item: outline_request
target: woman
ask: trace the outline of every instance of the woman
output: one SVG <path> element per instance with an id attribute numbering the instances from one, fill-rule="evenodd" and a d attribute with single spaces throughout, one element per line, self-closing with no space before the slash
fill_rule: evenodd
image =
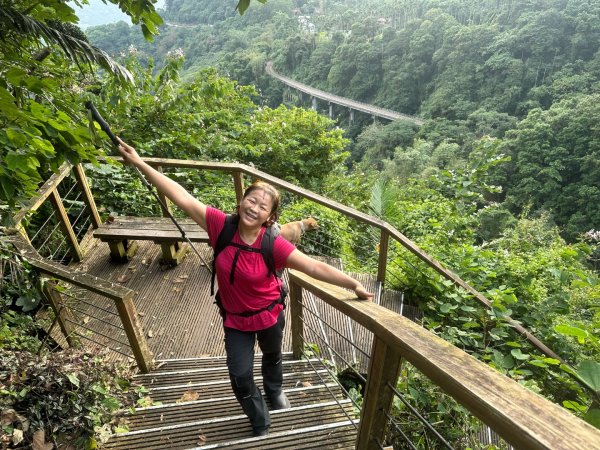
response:
<path id="1" fill-rule="evenodd" d="M 282 303 L 278 301 L 282 294 L 281 279 L 271 276 L 260 252 L 238 250 L 252 248 L 260 250 L 262 238 L 268 226 L 276 221 L 280 195 L 275 188 L 266 183 L 258 182 L 247 188 L 237 209 L 237 229 L 230 245 L 219 253 L 215 263 L 221 309 L 224 317 L 224 329 L 228 371 L 234 393 L 251 422 L 254 436 L 267 435 L 270 422 L 268 408 L 253 378 L 254 347 L 257 340 L 263 354 L 262 363 L 263 387 L 273 409 L 289 408 L 290 404 L 282 389 L 282 367 L 281 350 L 285 320 Z M 119 139 L 119 150 L 126 163 L 136 166 L 152 184 L 205 230 L 214 249 L 219 235 L 225 224 L 226 214 L 199 201 L 176 182 L 165 176 L 141 160 L 135 149 Z M 306 256 L 281 236 L 273 242 L 273 254 L 276 269 L 290 268 L 301 271 L 314 278 L 353 290 L 360 299 L 370 300 L 373 296 L 358 281 L 331 266 Z"/>

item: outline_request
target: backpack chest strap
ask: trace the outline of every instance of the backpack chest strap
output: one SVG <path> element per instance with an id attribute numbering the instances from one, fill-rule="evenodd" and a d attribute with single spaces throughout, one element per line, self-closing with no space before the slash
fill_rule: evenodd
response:
<path id="1" fill-rule="evenodd" d="M 231 242 L 227 245 L 229 245 L 237 248 L 233 258 L 231 271 L 230 274 L 230 284 L 234 284 L 234 276 L 237 263 L 240 254 L 242 250 L 251 252 L 256 253 L 261 253 L 261 250 L 256 248 L 241 244 Z"/>

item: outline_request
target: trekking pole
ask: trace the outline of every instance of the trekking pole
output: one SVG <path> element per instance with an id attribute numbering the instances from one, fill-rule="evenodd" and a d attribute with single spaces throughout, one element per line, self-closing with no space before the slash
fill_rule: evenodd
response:
<path id="1" fill-rule="evenodd" d="M 195 253 L 200 259 L 210 274 L 212 272 L 209 266 L 203 256 L 198 251 L 192 243 L 183 229 L 171 213 L 165 204 L 142 173 L 137 167 L 133 166 L 143 184 L 144 184 L 159 203 L 164 214 L 169 218 L 170 218 L 181 234 L 183 239 L 188 243 Z M 91 101 L 86 101 L 85 106 L 90 112 L 93 119 L 99 124 L 101 129 L 106 133 L 114 145 L 118 147 L 120 144 L 117 138 L 111 130 L 108 124 L 97 110 Z"/>

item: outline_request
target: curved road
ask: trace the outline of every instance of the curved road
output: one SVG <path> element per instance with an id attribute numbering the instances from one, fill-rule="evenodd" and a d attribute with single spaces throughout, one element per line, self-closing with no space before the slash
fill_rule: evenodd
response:
<path id="1" fill-rule="evenodd" d="M 347 107 L 351 109 L 367 113 L 379 117 L 391 120 L 403 120 L 410 121 L 418 125 L 422 125 L 425 121 L 417 117 L 399 113 L 395 111 L 356 101 L 313 88 L 307 85 L 298 82 L 279 74 L 273 69 L 272 62 L 268 61 L 265 69 L 267 74 L 279 80 L 285 84 L 299 91 L 320 99 Z"/>

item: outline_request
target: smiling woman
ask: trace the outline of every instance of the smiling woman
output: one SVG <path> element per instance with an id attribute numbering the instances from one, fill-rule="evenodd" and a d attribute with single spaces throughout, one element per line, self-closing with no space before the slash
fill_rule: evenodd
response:
<path id="1" fill-rule="evenodd" d="M 287 290 L 276 273 L 286 268 L 298 270 L 316 279 L 353 290 L 358 298 L 369 300 L 373 297 L 358 281 L 329 265 L 309 257 L 280 235 L 273 238 L 272 253 L 268 257 L 273 260 L 272 268 L 267 266 L 262 244 L 263 239 L 277 218 L 279 202 L 279 192 L 272 186 L 259 180 L 246 189 L 234 215 L 230 216 L 215 208 L 206 205 L 194 197 L 176 182 L 156 170 L 143 161 L 134 149 L 120 140 L 119 150 L 125 161 L 134 166 L 163 194 L 174 203 L 208 233 L 210 244 L 215 251 L 214 269 L 219 289 L 215 297 L 222 315 L 229 375 L 234 394 L 251 422 L 255 436 L 267 435 L 271 422 L 267 405 L 253 378 L 254 350 L 257 341 L 262 353 L 263 387 L 272 409 L 285 409 L 291 406 L 283 390 L 282 342 L 285 325 L 284 307 Z M 233 221 L 235 228 L 222 249 L 223 235 Z"/>

